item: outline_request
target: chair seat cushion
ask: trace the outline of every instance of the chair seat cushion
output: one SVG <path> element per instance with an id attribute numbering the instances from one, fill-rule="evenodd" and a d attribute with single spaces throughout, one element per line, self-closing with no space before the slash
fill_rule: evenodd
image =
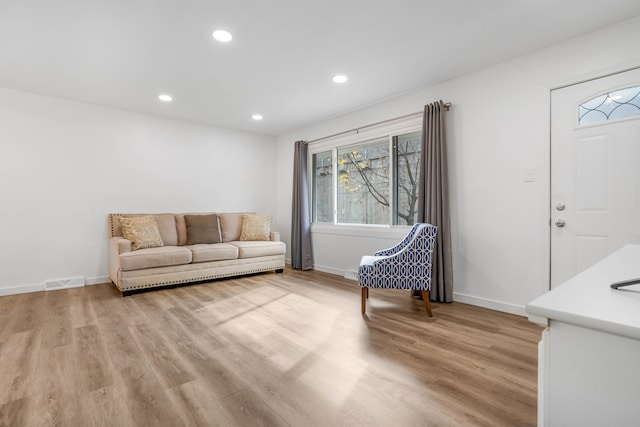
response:
<path id="1" fill-rule="evenodd" d="M 134 270 L 157 267 L 172 266 L 192 263 L 192 254 L 190 250 L 183 247 L 173 246 L 163 246 L 161 247 L 138 249 L 140 250 L 120 254 L 120 265 L 122 271 L 127 271 Z"/>

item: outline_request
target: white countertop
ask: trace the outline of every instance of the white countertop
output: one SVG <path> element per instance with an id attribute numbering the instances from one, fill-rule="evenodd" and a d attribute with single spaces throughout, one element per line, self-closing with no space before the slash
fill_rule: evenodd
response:
<path id="1" fill-rule="evenodd" d="M 627 245 L 591 267 L 559 286 L 529 303 L 525 308 L 531 321 L 546 326 L 549 320 L 554 320 L 633 338 L 640 339 L 640 284 L 617 290 L 610 289 L 610 283 L 626 280 L 640 278 L 640 245 Z"/>

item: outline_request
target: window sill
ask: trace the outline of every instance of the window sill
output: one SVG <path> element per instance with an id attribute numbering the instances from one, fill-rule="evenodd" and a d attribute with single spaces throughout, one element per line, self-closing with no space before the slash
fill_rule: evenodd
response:
<path id="1" fill-rule="evenodd" d="M 406 236 L 412 226 L 403 226 L 363 225 L 353 225 L 349 224 L 339 225 L 320 223 L 315 223 L 311 225 L 311 234 L 320 234 L 342 236 L 395 239 L 400 239 Z"/>

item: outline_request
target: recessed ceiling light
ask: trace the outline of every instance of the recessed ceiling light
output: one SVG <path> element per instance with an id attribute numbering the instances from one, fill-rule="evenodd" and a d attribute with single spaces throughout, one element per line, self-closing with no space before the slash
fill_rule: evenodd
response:
<path id="1" fill-rule="evenodd" d="M 252 114 L 252 119 L 258 121 L 262 120 L 263 118 L 263 116 L 259 114 L 254 114 L 253 116 Z"/>
<path id="2" fill-rule="evenodd" d="M 232 40 L 232 35 L 228 31 L 222 30 L 217 30 L 213 32 L 213 37 L 217 40 L 221 42 L 228 42 Z"/>
<path id="3" fill-rule="evenodd" d="M 158 97 L 158 99 L 164 102 L 171 102 L 173 98 L 172 97 L 171 95 L 167 94 L 160 94 Z"/>
<path id="4" fill-rule="evenodd" d="M 347 76 L 343 75 L 337 75 L 333 77 L 333 81 L 336 83 L 343 83 L 347 81 L 348 80 Z"/>

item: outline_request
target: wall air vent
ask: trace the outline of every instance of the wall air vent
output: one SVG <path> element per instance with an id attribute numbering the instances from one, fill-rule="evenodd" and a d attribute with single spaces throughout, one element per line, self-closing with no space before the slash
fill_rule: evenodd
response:
<path id="1" fill-rule="evenodd" d="M 62 289 L 81 287 L 85 286 L 85 280 L 83 275 L 79 277 L 59 279 L 54 279 L 45 281 L 45 289 L 46 291 Z"/>

